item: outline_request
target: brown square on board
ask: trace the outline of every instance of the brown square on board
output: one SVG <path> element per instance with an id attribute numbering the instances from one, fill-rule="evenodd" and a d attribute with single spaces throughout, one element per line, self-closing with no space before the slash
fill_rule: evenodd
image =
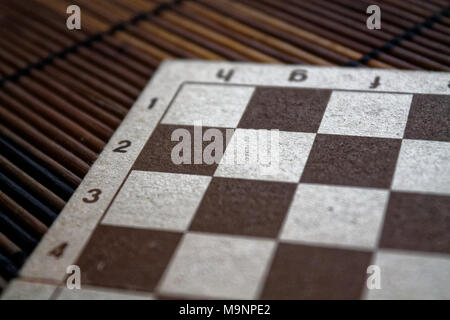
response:
<path id="1" fill-rule="evenodd" d="M 77 263 L 80 267 L 82 276 L 82 284 L 107 287 L 137 290 L 153 291 L 166 267 L 182 235 L 174 232 L 101 225 L 97 227 Z"/>
<path id="2" fill-rule="evenodd" d="M 450 95 L 427 95 L 415 94 L 413 98 L 405 131 L 405 138 L 410 139 L 417 139 L 443 141 L 450 141 Z"/>
<path id="3" fill-rule="evenodd" d="M 281 243 L 278 248 L 268 275 L 261 299 L 360 299 L 366 282 L 366 271 L 371 261 L 371 253 L 362 251 L 309 246 Z"/>
<path id="4" fill-rule="evenodd" d="M 301 178 L 301 182 L 356 186 L 366 187 L 389 188 L 395 168 L 396 162 L 401 144 L 401 140 L 394 139 L 318 134 L 316 137 L 306 165 Z"/>
<path id="5" fill-rule="evenodd" d="M 191 225 L 190 230 L 199 231 L 243 235 L 267 237 L 275 237 L 277 236 L 292 199 L 297 184 L 250 180 L 220 178 L 214 177 L 209 186 L 198 209 Z"/>
<path id="6" fill-rule="evenodd" d="M 203 160 L 201 164 L 194 164 L 194 148 L 198 149 L 200 155 L 212 141 L 202 141 L 201 149 L 194 144 L 194 126 L 167 125 L 160 124 L 152 134 L 139 155 L 132 169 L 136 170 L 191 174 L 206 175 L 212 176 L 219 163 L 205 164 Z M 190 143 L 191 147 L 191 164 L 175 164 L 172 160 L 171 155 L 173 148 L 182 140 L 176 141 L 171 140 L 172 133 L 178 129 L 186 129 L 190 134 L 191 139 Z M 222 132 L 223 138 L 223 152 L 225 152 L 226 142 L 226 129 L 222 128 L 215 128 Z M 202 135 L 210 128 L 202 127 Z"/>
<path id="7" fill-rule="evenodd" d="M 450 254 L 450 197 L 438 195 L 410 193 L 392 192 L 390 196 L 383 229 L 380 246 L 384 248 L 389 248 L 407 250 L 415 250 L 431 252 L 438 252 Z"/>
<path id="8" fill-rule="evenodd" d="M 242 117 L 238 127 L 250 129 L 278 129 L 282 131 L 309 132 L 317 132 L 323 115 L 331 94 L 331 90 L 313 89 L 283 88 L 257 87 Z"/>

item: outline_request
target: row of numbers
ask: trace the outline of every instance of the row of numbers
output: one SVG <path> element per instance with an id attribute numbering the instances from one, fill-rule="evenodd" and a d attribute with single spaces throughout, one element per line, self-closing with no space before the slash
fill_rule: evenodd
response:
<path id="1" fill-rule="evenodd" d="M 307 80 L 308 78 L 308 74 L 307 70 L 301 69 L 297 69 L 292 71 L 289 75 L 288 80 L 290 82 L 302 82 Z M 235 73 L 234 69 L 224 70 L 226 69 L 219 69 L 216 75 L 217 79 L 221 79 L 225 82 L 229 82 Z M 381 82 L 379 76 L 376 76 L 369 86 L 370 89 L 374 89 L 380 86 Z M 449 86 L 450 88 L 450 84 L 449 82 Z"/>

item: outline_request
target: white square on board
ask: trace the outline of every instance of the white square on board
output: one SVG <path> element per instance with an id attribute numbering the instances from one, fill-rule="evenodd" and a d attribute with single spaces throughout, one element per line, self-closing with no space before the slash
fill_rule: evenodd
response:
<path id="1" fill-rule="evenodd" d="M 327 106 L 318 133 L 376 137 L 393 138 L 402 138 L 406 124 L 413 95 L 409 94 L 379 93 L 353 92 L 334 91 L 331 96 Z"/>
<path id="2" fill-rule="evenodd" d="M 373 264 L 380 268 L 381 289 L 366 289 L 366 299 L 372 299 L 450 299 L 450 257 L 437 254 L 431 254 L 415 252 L 405 252 L 392 250 L 382 250 L 377 253 Z"/>
<path id="3" fill-rule="evenodd" d="M 278 148 L 278 152 L 273 152 L 272 147 L 264 148 L 260 138 L 265 134 L 267 145 L 269 145 L 273 135 L 277 134 L 270 130 L 241 129 L 237 129 L 234 133 L 230 142 L 215 172 L 214 176 L 222 177 L 289 182 L 298 182 L 303 171 L 315 137 L 314 133 L 308 133 L 277 131 L 278 135 L 277 141 L 273 146 Z M 239 161 L 241 155 L 246 155 L 249 161 L 243 162 Z M 252 153 L 258 155 L 251 160 L 248 153 Z"/>
<path id="4" fill-rule="evenodd" d="M 305 184 L 301 183 L 297 188 L 295 195 L 287 216 L 281 235 L 281 240 L 307 243 L 360 248 L 376 248 L 378 236 L 381 229 L 385 208 L 389 194 L 388 190 L 364 188 Z"/>
<path id="5" fill-rule="evenodd" d="M 414 140 L 404 139 L 402 143 L 393 180 L 392 189 L 397 191 L 426 192 L 450 195 L 450 142 L 444 142 L 421 140 Z"/>
<path id="6" fill-rule="evenodd" d="M 5 291 L 1 297 L 1 300 L 49 300 L 55 291 L 57 287 L 54 285 L 47 284 L 34 282 L 28 282 L 20 279 L 16 279 L 11 281 Z"/>
<path id="7" fill-rule="evenodd" d="M 196 210 L 212 177 L 182 174 L 138 171 L 132 171 L 110 208 L 102 223 L 111 225 L 126 226 L 142 228 L 150 228 L 182 231 L 186 230 Z"/>
<path id="8" fill-rule="evenodd" d="M 193 125 L 201 120 L 202 126 L 236 128 L 254 91 L 254 87 L 240 86 L 213 85 L 191 84 L 185 84 L 169 108 L 167 113 L 162 122 L 164 124 L 187 125 Z"/>
<path id="9" fill-rule="evenodd" d="M 168 271 L 160 287 L 160 293 L 190 295 L 196 297 L 228 298 L 237 299 L 255 299 L 266 271 L 269 266 L 269 261 L 275 246 L 275 242 L 269 240 L 244 238 L 228 236 L 210 235 L 195 233 L 190 233 L 185 236 L 172 261 L 168 268 Z"/>

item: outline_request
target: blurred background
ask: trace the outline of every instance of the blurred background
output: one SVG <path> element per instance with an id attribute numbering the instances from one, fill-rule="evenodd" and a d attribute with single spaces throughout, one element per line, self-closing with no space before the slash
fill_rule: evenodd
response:
<path id="1" fill-rule="evenodd" d="M 175 58 L 261 62 L 373 68 L 447 71 L 450 67 L 450 29 L 449 0 L 386 0 L 382 1 L 362 0 L 193 0 L 189 1 L 121 0 L 0 0 L 0 227 L 0 290 L 16 275 L 21 266 L 55 219 L 162 60 Z M 377 5 L 381 13 L 381 24 L 376 27 L 376 18 L 366 10 L 372 5 Z"/>

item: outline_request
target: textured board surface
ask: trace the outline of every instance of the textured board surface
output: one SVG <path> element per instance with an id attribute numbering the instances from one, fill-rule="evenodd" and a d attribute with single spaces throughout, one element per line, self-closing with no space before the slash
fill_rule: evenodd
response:
<path id="1" fill-rule="evenodd" d="M 107 298 L 172 298 L 307 299 L 450 298 L 450 96 L 447 73 L 264 65 L 241 63 L 218 63 L 174 61 L 162 64 L 60 215 L 22 269 L 19 278 L 11 283 L 2 298 L 80 299 Z M 178 142 L 171 138 L 174 130 L 183 129 L 194 137 L 200 122 L 204 133 L 211 127 L 224 136 L 234 128 L 230 139 L 223 143 L 224 153 L 218 163 L 174 164 L 170 156 Z M 268 173 L 260 163 L 233 164 L 234 153 L 250 153 L 253 136 L 275 129 L 278 134 L 278 170 Z M 65 286 L 66 268 L 74 264 L 81 268 L 82 290 L 68 290 Z M 367 289 L 368 269 L 373 264 L 381 269 L 381 289 Z M 211 143 L 207 141 L 192 147 L 192 158 Z"/>

